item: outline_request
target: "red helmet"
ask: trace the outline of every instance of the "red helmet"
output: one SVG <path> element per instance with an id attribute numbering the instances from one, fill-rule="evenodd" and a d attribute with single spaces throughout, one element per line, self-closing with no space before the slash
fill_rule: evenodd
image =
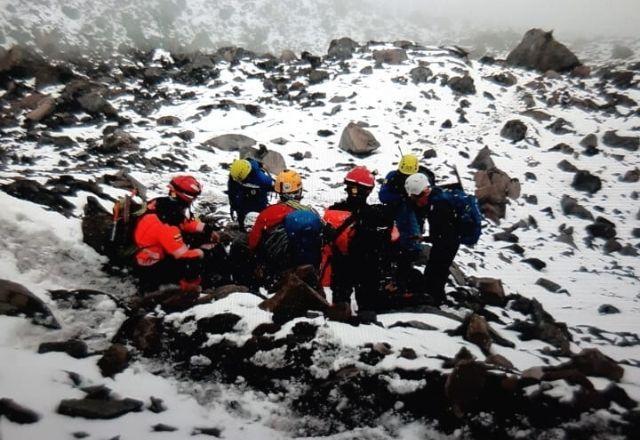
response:
<path id="1" fill-rule="evenodd" d="M 348 184 L 350 183 L 362 186 L 369 188 L 373 188 L 375 184 L 374 175 L 364 166 L 357 166 L 350 170 L 347 174 L 344 181 Z"/>
<path id="2" fill-rule="evenodd" d="M 195 198 L 201 194 L 201 184 L 193 177 L 189 175 L 180 175 L 182 176 L 177 176 L 172 179 L 168 186 L 171 192 L 175 193 L 178 198 L 190 204 Z"/>

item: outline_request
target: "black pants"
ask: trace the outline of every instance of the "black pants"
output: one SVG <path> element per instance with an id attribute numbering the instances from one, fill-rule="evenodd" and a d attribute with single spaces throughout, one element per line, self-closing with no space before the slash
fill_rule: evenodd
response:
<path id="1" fill-rule="evenodd" d="M 424 271 L 424 283 L 426 292 L 435 299 L 440 300 L 445 299 L 445 292 L 444 288 L 449 275 L 449 269 L 459 249 L 460 243 L 457 237 L 439 237 L 432 240 L 433 246 L 430 252 L 429 259 Z"/>
<path id="2" fill-rule="evenodd" d="M 382 306 L 381 283 L 383 268 L 379 261 L 359 258 L 355 256 L 345 256 L 337 254 L 332 257 L 332 276 L 331 285 L 333 296 L 333 304 L 342 302 L 350 303 L 351 294 L 355 289 L 355 297 L 359 310 L 379 310 Z"/>

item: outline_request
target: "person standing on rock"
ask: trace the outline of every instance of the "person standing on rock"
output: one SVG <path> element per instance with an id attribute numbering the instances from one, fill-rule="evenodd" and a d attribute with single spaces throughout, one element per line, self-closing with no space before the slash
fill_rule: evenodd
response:
<path id="1" fill-rule="evenodd" d="M 347 199 L 334 204 L 325 211 L 324 219 L 328 226 L 328 241 L 323 250 L 323 285 L 330 285 L 333 294 L 334 314 L 336 319 L 348 319 L 351 315 L 350 297 L 354 290 L 360 318 L 371 319 L 382 307 L 381 286 L 384 274 L 389 265 L 387 248 L 391 245 L 394 216 L 393 210 L 384 205 L 368 205 L 367 200 L 375 185 L 374 175 L 365 166 L 357 166 L 348 172 L 344 180 Z"/>
<path id="2" fill-rule="evenodd" d="M 187 175 L 173 177 L 169 185 L 169 196 L 159 197 L 148 202 L 145 213 L 138 220 L 134 230 L 134 240 L 136 247 L 134 272 L 139 278 L 141 291 L 146 292 L 153 291 L 166 284 L 179 284 L 182 291 L 191 292 L 201 290 L 202 276 L 214 271 L 225 276 L 226 255 L 224 249 L 219 243 L 219 235 L 213 228 L 194 218 L 190 211 L 191 204 L 201 194 L 201 185 L 194 177 Z M 199 235 L 199 241 L 205 243 L 200 247 L 191 247 L 184 242 L 182 234 Z M 209 275 L 206 282 L 211 281 Z"/>
<path id="3" fill-rule="evenodd" d="M 322 221 L 314 209 L 301 203 L 303 187 L 300 175 L 292 170 L 285 170 L 277 175 L 274 185 L 274 191 L 279 195 L 280 199 L 278 203 L 269 206 L 260 213 L 248 236 L 248 246 L 251 253 L 255 258 L 260 277 L 267 280 L 274 280 L 285 270 L 304 265 L 312 265 L 317 271 L 320 264 Z"/>
<path id="4" fill-rule="evenodd" d="M 248 158 L 246 159 L 236 159 L 231 165 L 229 174 L 227 194 L 228 194 L 232 218 L 236 216 L 240 230 L 245 231 L 245 220 L 247 213 L 254 212 L 259 213 L 268 206 L 268 193 L 273 190 L 274 180 L 264 169 L 260 163 L 254 159 Z"/>
<path id="5" fill-rule="evenodd" d="M 458 226 L 459 220 L 455 207 L 445 198 L 438 196 L 442 189 L 436 187 L 430 188 L 428 178 L 419 172 L 408 177 L 405 183 L 405 189 L 407 200 L 401 215 L 405 217 L 405 224 L 398 224 L 402 236 L 402 231 L 411 231 L 409 236 L 405 235 L 405 239 L 411 240 L 410 247 L 420 249 L 425 218 L 428 222 L 429 228 L 429 235 L 428 239 L 432 244 L 427 265 L 424 274 L 424 291 L 439 303 L 445 299 L 445 292 L 444 288 L 449 275 L 449 269 L 454 260 L 461 243 L 460 232 Z"/>

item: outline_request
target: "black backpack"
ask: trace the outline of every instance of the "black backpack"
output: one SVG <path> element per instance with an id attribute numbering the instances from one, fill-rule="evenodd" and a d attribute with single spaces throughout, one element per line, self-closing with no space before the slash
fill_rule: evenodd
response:
<path id="1" fill-rule="evenodd" d="M 143 201 L 140 203 L 136 202 L 131 195 L 127 195 L 118 199 L 114 204 L 112 212 L 113 216 L 113 222 L 109 240 L 110 258 L 118 261 L 125 262 L 131 259 L 137 249 L 134 239 L 134 233 L 138 222 L 147 211 L 147 204 Z"/>

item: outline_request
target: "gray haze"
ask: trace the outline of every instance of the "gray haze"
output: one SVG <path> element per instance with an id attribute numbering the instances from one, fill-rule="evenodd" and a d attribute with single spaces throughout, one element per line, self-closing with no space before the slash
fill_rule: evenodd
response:
<path id="1" fill-rule="evenodd" d="M 0 45 L 25 44 L 37 47 L 46 53 L 108 53 L 130 47 L 146 49 L 157 47 L 175 51 L 212 50 L 223 45 L 238 45 L 257 51 L 277 52 L 285 48 L 323 52 L 331 39 L 348 35 L 357 41 L 410 39 L 425 44 L 458 43 L 480 51 L 502 51 L 514 46 L 524 30 L 535 27 L 554 31 L 559 39 L 570 42 L 582 39 L 623 38 L 637 40 L 637 27 L 640 22 L 640 0 L 303 0 L 0 0 Z"/>

